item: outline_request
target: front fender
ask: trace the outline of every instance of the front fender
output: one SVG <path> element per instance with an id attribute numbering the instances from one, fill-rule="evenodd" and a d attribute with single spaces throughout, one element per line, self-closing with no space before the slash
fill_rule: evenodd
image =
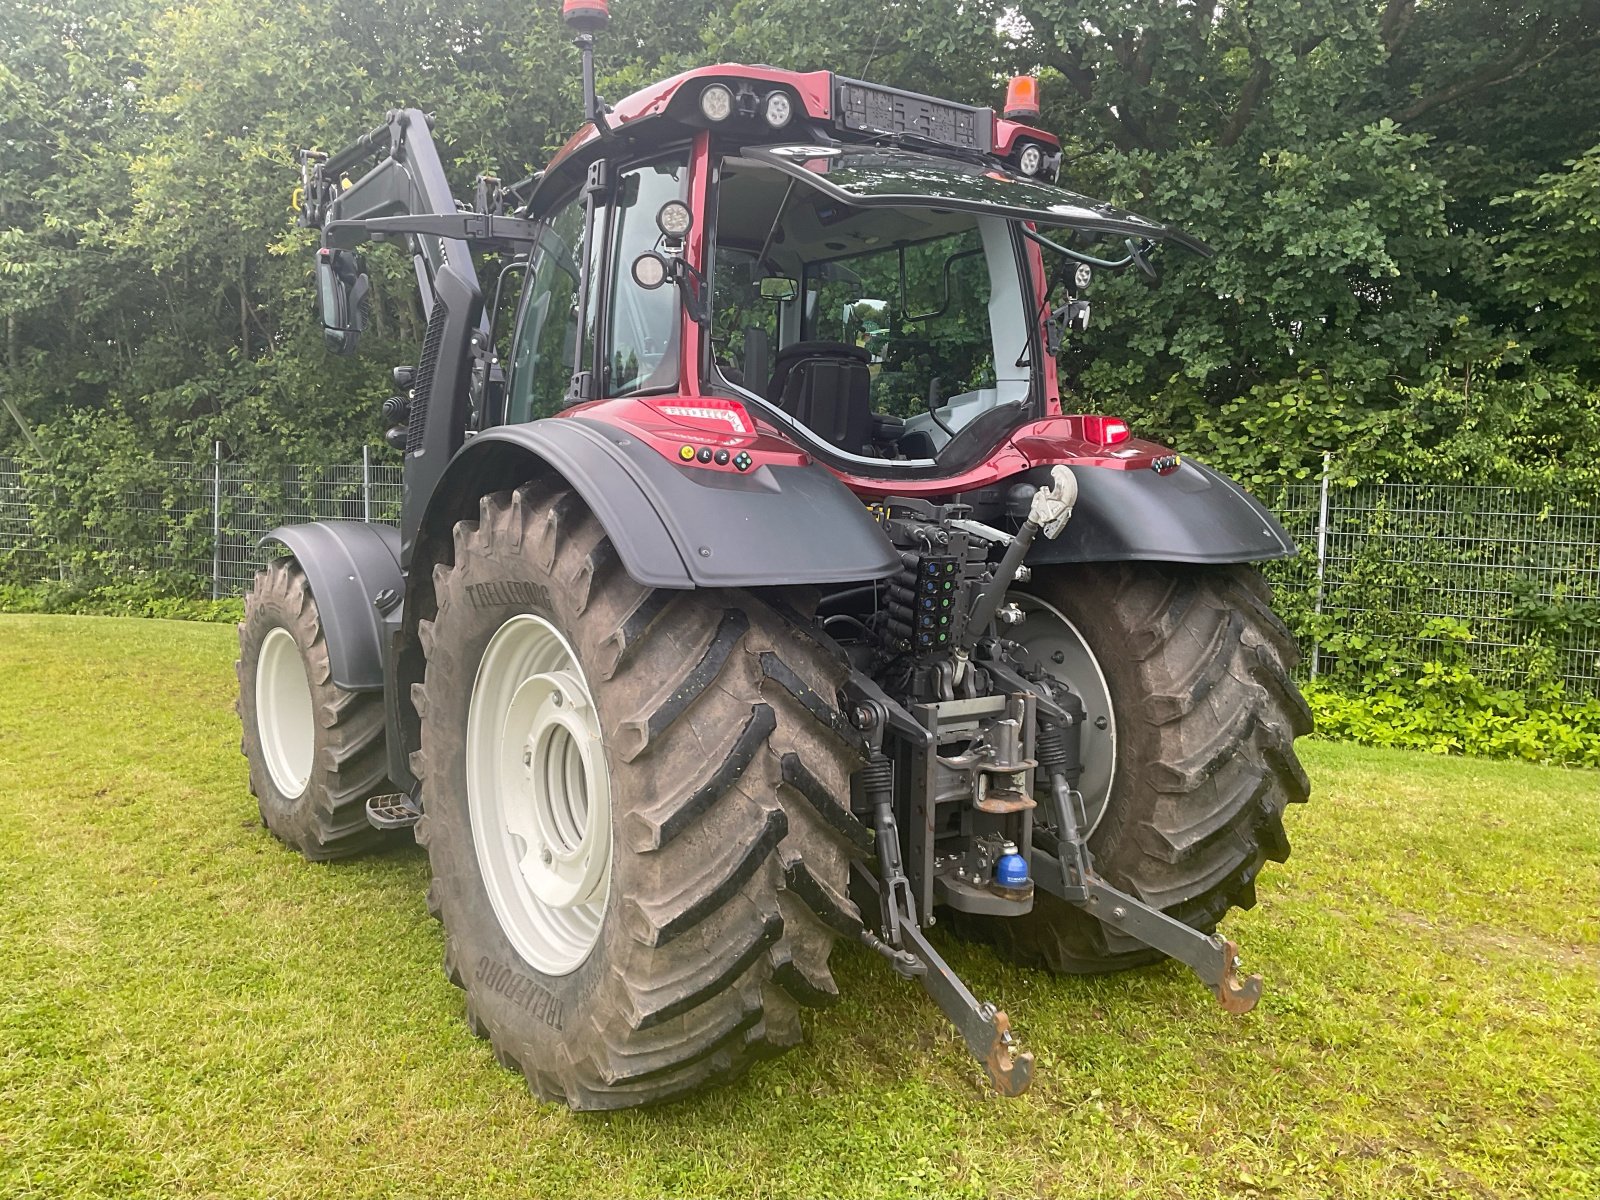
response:
<path id="1" fill-rule="evenodd" d="M 583 499 L 606 530 L 626 571 L 639 583 L 659 588 L 754 587 L 853 582 L 878 579 L 897 571 L 900 560 L 883 531 L 860 500 L 822 466 L 760 466 L 745 476 L 703 470 L 673 462 L 622 428 L 581 417 L 565 417 L 492 428 L 475 437 L 455 456 L 430 504 L 427 524 L 434 537 L 446 536 L 453 521 L 477 515 L 477 496 L 501 487 L 516 486 L 547 470 L 561 476 Z"/>
<path id="2" fill-rule="evenodd" d="M 404 589 L 399 532 L 391 526 L 352 521 L 330 521 L 278 527 L 262 538 L 260 544 L 281 543 L 292 552 L 305 574 L 316 604 L 328 651 L 333 684 L 347 691 L 380 691 L 384 685 L 382 626 L 378 598 L 391 609 L 397 606 Z"/>
<path id="3" fill-rule="evenodd" d="M 1204 564 L 1262 561 L 1295 555 L 1296 545 L 1272 514 L 1241 487 L 1207 466 L 1185 459 L 1176 471 L 1161 476 L 1149 469 L 1122 470 L 1088 466 L 1073 467 L 1080 491 L 1074 513 L 1062 535 L 1054 541 L 1036 540 L 1025 561 L 1031 565 L 1078 562 L 1157 561 Z M 1032 470 L 1022 478 L 1039 486 L 1049 483 L 1048 468 Z"/>

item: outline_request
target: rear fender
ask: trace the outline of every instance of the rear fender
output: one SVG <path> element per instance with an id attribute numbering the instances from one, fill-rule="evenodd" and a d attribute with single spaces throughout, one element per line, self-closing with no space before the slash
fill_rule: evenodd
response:
<path id="1" fill-rule="evenodd" d="M 1031 565 L 1117 561 L 1157 561 L 1203 564 L 1240 563 L 1284 558 L 1296 554 L 1296 545 L 1272 514 L 1238 485 L 1205 465 L 1185 459 L 1177 470 L 1163 476 L 1149 469 L 1123 470 L 1091 466 L 1073 467 L 1079 490 L 1073 517 L 1060 537 L 1052 541 L 1036 540 L 1025 561 Z M 1049 468 L 1031 470 L 1020 478 L 1040 486 L 1049 483 Z"/>
<path id="2" fill-rule="evenodd" d="M 604 527 L 626 572 L 640 584 L 667 589 L 759 587 L 863 581 L 891 575 L 899 566 L 898 555 L 863 503 L 822 467 L 761 466 L 744 476 L 680 466 L 623 429 L 580 417 L 565 417 L 492 428 L 472 438 L 454 457 L 430 499 L 409 564 L 404 626 L 396 643 L 394 697 L 399 744 L 416 749 L 421 726 L 410 698 L 412 683 L 422 682 L 425 666 L 416 624 L 436 615 L 433 569 L 453 561 L 452 534 L 458 521 L 479 519 L 481 496 L 540 479 L 559 478 L 576 491 Z M 392 778 L 404 788 L 413 783 L 405 754 L 391 752 Z"/>
<path id="3" fill-rule="evenodd" d="M 429 506 L 424 537 L 438 547 L 458 520 L 477 517 L 479 496 L 550 474 L 563 478 L 581 497 L 606 530 L 626 571 L 639 583 L 660 588 L 761 587 L 854 582 L 883 578 L 899 568 L 899 558 L 883 531 L 859 499 L 822 466 L 761 465 L 743 476 L 674 463 L 628 430 L 600 421 L 572 416 L 494 428 L 475 437 L 453 460 Z"/>

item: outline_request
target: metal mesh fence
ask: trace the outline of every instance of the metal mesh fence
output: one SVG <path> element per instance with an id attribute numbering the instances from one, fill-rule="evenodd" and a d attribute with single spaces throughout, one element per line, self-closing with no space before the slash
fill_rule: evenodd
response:
<path id="1" fill-rule="evenodd" d="M 1509 488 L 1415 483 L 1365 484 L 1350 488 L 1315 482 L 1290 485 L 1263 497 L 1301 547 L 1296 558 L 1267 565 L 1281 611 L 1306 648 L 1305 672 L 1360 680 L 1380 671 L 1440 659 L 1460 661 L 1487 681 L 1515 688 L 1560 681 L 1571 693 L 1600 695 L 1600 506 L 1563 496 Z M 0 580 L 28 583 L 63 578 L 88 585 L 146 576 L 178 593 L 241 595 L 273 548 L 257 544 L 275 525 L 322 519 L 398 521 L 403 488 L 401 467 L 370 456 L 361 463 L 324 468 L 290 467 L 267 471 L 227 462 L 160 462 L 110 481 L 95 473 L 70 481 L 0 458 Z"/>

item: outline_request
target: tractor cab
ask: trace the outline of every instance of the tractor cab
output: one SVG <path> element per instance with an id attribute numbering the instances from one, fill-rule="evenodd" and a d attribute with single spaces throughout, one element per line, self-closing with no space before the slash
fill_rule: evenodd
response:
<path id="1" fill-rule="evenodd" d="M 1059 143 L 1052 134 L 1019 122 L 1038 114 L 1036 81 L 1014 79 L 1004 114 L 833 75 L 724 64 L 683 73 L 606 108 L 596 100 L 588 124 L 540 177 L 523 212 L 542 226 L 512 346 L 506 422 L 519 422 L 620 398 L 717 397 L 848 479 L 944 478 L 987 459 L 1017 429 L 1062 414 L 1054 360 L 1064 337 L 1088 324 L 1086 290 L 1097 270 L 1152 269 L 1147 251 L 1165 239 L 1205 253 L 1204 245 L 1169 227 L 1057 186 Z"/>

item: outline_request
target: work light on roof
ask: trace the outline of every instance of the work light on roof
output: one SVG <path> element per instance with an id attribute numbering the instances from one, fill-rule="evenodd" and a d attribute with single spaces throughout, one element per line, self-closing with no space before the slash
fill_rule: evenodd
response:
<path id="1" fill-rule="evenodd" d="M 705 118 L 714 122 L 722 122 L 730 116 L 733 110 L 734 93 L 726 86 L 719 83 L 713 83 L 702 90 L 699 100 L 700 109 Z"/>
<path id="2" fill-rule="evenodd" d="M 1021 150 L 1018 161 L 1019 168 L 1024 175 L 1035 176 L 1041 172 L 1044 164 L 1044 153 L 1038 145 L 1030 143 Z"/>
<path id="3" fill-rule="evenodd" d="M 762 109 L 763 117 L 768 126 L 777 130 L 787 125 L 792 116 L 792 103 L 787 93 L 777 89 L 767 96 Z"/>

